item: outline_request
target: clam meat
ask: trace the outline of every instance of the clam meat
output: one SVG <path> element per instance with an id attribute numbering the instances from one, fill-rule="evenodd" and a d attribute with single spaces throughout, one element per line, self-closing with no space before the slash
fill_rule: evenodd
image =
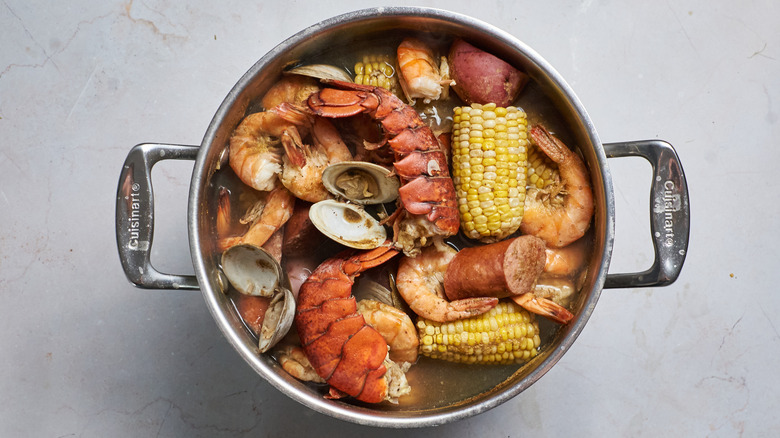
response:
<path id="1" fill-rule="evenodd" d="M 295 310 L 295 298 L 289 288 L 281 288 L 277 294 L 272 298 L 263 320 L 259 335 L 258 347 L 261 353 L 265 352 L 277 344 L 289 331 L 294 320 Z"/>
<path id="2" fill-rule="evenodd" d="M 382 166 L 372 163 L 360 161 L 346 161 L 329 165 L 323 172 L 322 177 L 323 184 L 328 191 L 338 197 L 363 205 L 384 203 L 393 201 L 398 198 L 398 191 L 400 183 L 397 177 L 391 175 L 390 170 Z"/>

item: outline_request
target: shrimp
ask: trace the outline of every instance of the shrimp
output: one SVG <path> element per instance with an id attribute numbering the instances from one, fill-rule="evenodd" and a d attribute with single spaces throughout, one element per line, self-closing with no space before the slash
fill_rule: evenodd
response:
<path id="1" fill-rule="evenodd" d="M 584 267 L 589 250 L 589 240 L 582 238 L 562 248 L 545 248 L 546 258 L 545 265 L 543 273 L 551 275 L 558 276 L 572 277 L 580 271 Z"/>
<path id="2" fill-rule="evenodd" d="M 415 326 L 410 317 L 400 309 L 378 301 L 369 299 L 364 299 L 358 302 L 358 312 L 362 314 L 367 324 L 379 332 L 385 340 L 390 348 L 389 355 L 390 359 L 397 363 L 405 362 L 416 363 L 418 353 L 419 340 Z"/>
<path id="3" fill-rule="evenodd" d="M 537 281 L 533 293 L 537 299 L 545 299 L 550 300 L 564 307 L 568 307 L 571 303 L 578 290 L 569 278 L 554 276 L 542 274 Z"/>
<path id="4" fill-rule="evenodd" d="M 442 76 L 442 72 L 435 62 L 431 48 L 421 41 L 414 38 L 405 38 L 397 48 L 397 58 L 401 75 L 399 77 L 402 89 L 412 104 L 415 98 L 423 98 L 425 103 L 442 98 L 446 98 L 448 87 L 450 80 Z M 445 73 L 449 70 L 446 63 L 446 58 L 442 57 Z"/>
<path id="5" fill-rule="evenodd" d="M 282 150 L 275 139 L 294 126 L 271 111 L 265 111 L 247 115 L 236 128 L 231 136 L 229 144 L 229 163 L 234 172 L 243 183 L 257 190 L 264 191 L 269 191 L 278 186 L 278 176 L 282 171 Z"/>
<path id="6" fill-rule="evenodd" d="M 550 159 L 557 163 L 561 180 L 560 184 L 554 184 L 543 189 L 533 188 L 527 189 L 524 214 L 520 228 L 522 234 L 531 234 L 543 239 L 549 246 L 560 248 L 581 238 L 589 228 L 594 209 L 592 189 L 587 169 L 579 156 L 567 148 L 565 144 L 551 134 L 542 125 L 535 125 L 529 132 L 531 139 Z"/>
<path id="7" fill-rule="evenodd" d="M 319 82 L 315 79 L 310 77 L 298 75 L 289 75 L 283 77 L 268 90 L 261 100 L 262 107 L 267 109 L 276 107 L 284 103 L 290 103 L 294 105 L 300 105 L 304 104 L 309 95 L 320 90 Z"/>
<path id="8" fill-rule="evenodd" d="M 273 85 L 260 101 L 266 111 L 251 114 L 245 117 L 233 132 L 229 144 L 229 164 L 241 181 L 256 190 L 269 191 L 278 186 L 277 175 L 281 175 L 283 150 L 279 145 L 279 140 L 283 134 L 297 135 L 296 128 L 295 123 L 300 121 L 300 117 L 291 119 L 283 117 L 288 114 L 273 110 L 283 103 L 302 104 L 309 95 L 319 90 L 319 86 L 313 78 L 297 77 L 286 77 Z"/>
<path id="9" fill-rule="evenodd" d="M 281 183 L 298 198 L 310 202 L 318 202 L 330 197 L 322 182 L 322 172 L 329 164 L 351 160 L 352 155 L 348 148 L 331 122 L 324 118 L 308 116 L 300 109 L 288 103 L 284 103 L 274 109 L 285 119 L 299 125 L 308 124 L 310 128 L 313 145 L 304 144 L 299 132 L 295 130 L 286 130 L 280 138 L 285 151 L 283 170 L 281 176 Z"/>
<path id="10" fill-rule="evenodd" d="M 533 313 L 545 316 L 559 323 L 564 324 L 568 323 L 574 316 L 570 311 L 552 300 L 538 296 L 533 292 L 528 292 L 517 296 L 513 296 L 512 300 L 520 306 Z"/>
<path id="11" fill-rule="evenodd" d="M 515 302 L 530 311 L 550 318 L 557 322 L 564 324 L 568 323 L 574 316 L 566 307 L 571 301 L 576 290 L 572 279 L 584 267 L 589 247 L 589 240 L 582 238 L 562 248 L 545 248 L 545 264 L 543 272 L 537 279 L 533 291 L 512 298 Z"/>
<path id="12" fill-rule="evenodd" d="M 294 206 L 295 198 L 285 187 L 278 187 L 269 193 L 264 204 L 259 204 L 262 209 L 258 214 L 257 210 L 261 209 L 256 205 L 250 216 L 257 217 L 244 235 L 225 237 L 218 239 L 218 248 L 222 251 L 230 247 L 240 244 L 251 244 L 257 246 L 263 246 L 287 221 L 291 217 Z M 218 218 L 220 214 L 221 209 L 218 208 Z"/>
<path id="13" fill-rule="evenodd" d="M 300 346 L 287 345 L 277 351 L 278 361 L 282 368 L 292 376 L 302 381 L 309 381 L 319 383 L 325 383 L 325 380 L 320 377 L 316 372 L 306 356 L 303 350 Z"/>
<path id="14" fill-rule="evenodd" d="M 400 260 L 396 280 L 396 286 L 399 293 L 416 314 L 427 319 L 439 322 L 448 322 L 485 313 L 497 305 L 499 298 L 491 297 L 469 298 L 451 301 L 446 301 L 443 287 L 444 275 L 449 264 L 457 252 L 454 248 L 447 245 L 440 239 L 435 239 L 434 244 L 423 248 L 420 254 L 415 257 L 405 257 Z"/>

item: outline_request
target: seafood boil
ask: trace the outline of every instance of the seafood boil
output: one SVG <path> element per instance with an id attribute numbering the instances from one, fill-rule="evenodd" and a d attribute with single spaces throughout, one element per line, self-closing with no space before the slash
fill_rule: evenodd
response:
<path id="1" fill-rule="evenodd" d="M 545 333 L 568 323 L 577 315 L 576 299 L 589 259 L 594 202 L 589 173 L 574 144 L 564 144 L 565 128 L 553 131 L 533 101 L 517 104 L 529 79 L 523 72 L 479 48 L 478 43 L 420 34 L 367 53 L 343 53 L 329 63 L 320 59 L 288 68 L 237 124 L 227 144 L 229 166 L 217 171 L 231 173 L 240 184 L 222 188 L 214 228 L 231 299 L 258 344 L 258 353 L 271 355 L 294 378 L 320 388 L 323 396 L 361 403 L 403 403 L 415 397 L 415 368 L 465 364 L 478 373 L 493 366 L 524 364 L 545 348 Z M 502 66 L 491 73 L 487 66 Z"/>

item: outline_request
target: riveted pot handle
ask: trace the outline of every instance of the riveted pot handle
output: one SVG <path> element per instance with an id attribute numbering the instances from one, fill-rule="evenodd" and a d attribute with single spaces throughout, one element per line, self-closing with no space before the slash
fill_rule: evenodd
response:
<path id="1" fill-rule="evenodd" d="M 652 164 L 653 177 L 650 195 L 651 236 L 655 254 L 653 265 L 647 271 L 635 273 L 607 274 L 604 288 L 631 288 L 669 285 L 675 281 L 680 273 L 686 256 L 689 238 L 690 224 L 690 211 L 687 185 L 684 173 L 677 153 L 669 143 L 659 140 L 640 141 L 604 144 L 604 149 L 608 158 L 635 156 L 643 157 Z"/>
<path id="2" fill-rule="evenodd" d="M 194 160 L 199 150 L 198 146 L 190 146 L 146 143 L 137 145 L 129 152 L 120 175 L 116 203 L 116 237 L 121 262 L 126 275 L 131 282 L 138 287 L 150 289 L 199 289 L 196 276 L 168 274 L 157 271 L 150 262 L 150 253 L 153 236 L 154 214 L 154 203 L 151 179 L 151 170 L 155 163 L 164 159 Z"/>

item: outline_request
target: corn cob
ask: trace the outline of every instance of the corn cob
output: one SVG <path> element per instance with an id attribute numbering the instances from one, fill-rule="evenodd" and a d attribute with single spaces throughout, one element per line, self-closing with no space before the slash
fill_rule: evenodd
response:
<path id="1" fill-rule="evenodd" d="M 511 301 L 501 301 L 496 307 L 481 315 L 447 323 L 440 323 L 421 318 L 417 322 L 421 354 L 432 358 L 462 363 L 477 364 L 502 364 L 521 363 L 537 355 L 540 344 L 539 328 L 535 316 Z"/>
<path id="2" fill-rule="evenodd" d="M 455 108 L 453 117 L 452 152 L 453 181 L 457 191 L 462 229 L 469 238 L 490 242 L 501 240 L 515 232 L 519 227 L 523 216 L 526 186 L 527 158 L 527 124 L 525 112 L 515 107 L 498 107 L 493 103 L 484 105 L 476 104 Z"/>
<path id="3" fill-rule="evenodd" d="M 399 86 L 392 59 L 387 55 L 364 55 L 362 60 L 356 63 L 354 67 L 355 77 L 353 82 L 364 85 L 378 86 L 387 89 L 397 95 L 399 91 Z"/>
<path id="4" fill-rule="evenodd" d="M 542 189 L 552 184 L 556 184 L 560 183 L 560 178 L 557 165 L 542 152 L 534 144 L 529 144 L 528 149 L 528 160 L 527 179 L 528 187 L 534 187 Z"/>

